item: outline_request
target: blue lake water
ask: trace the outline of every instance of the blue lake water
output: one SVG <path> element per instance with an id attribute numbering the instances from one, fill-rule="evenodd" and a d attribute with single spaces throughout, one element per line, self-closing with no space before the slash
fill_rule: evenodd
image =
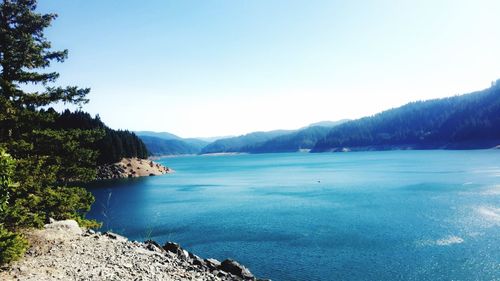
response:
<path id="1" fill-rule="evenodd" d="M 304 153 L 217 156 L 193 156 L 166 158 L 159 161 L 177 172 L 169 175 L 128 180 L 102 182 L 89 187 L 97 200 L 88 216 L 103 221 L 104 227 L 135 240 L 153 239 L 163 243 L 168 240 L 178 242 L 185 248 L 203 257 L 213 257 L 221 260 L 229 257 L 240 261 L 258 276 L 276 281 L 311 280 L 500 280 L 500 150 L 439 151 L 400 151 L 308 154 Z"/>

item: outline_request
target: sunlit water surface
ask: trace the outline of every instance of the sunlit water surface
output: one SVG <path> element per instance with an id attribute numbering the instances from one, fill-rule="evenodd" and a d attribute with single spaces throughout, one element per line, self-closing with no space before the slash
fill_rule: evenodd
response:
<path id="1" fill-rule="evenodd" d="M 127 180 L 102 182 L 88 187 L 96 197 L 96 202 L 89 216 L 104 222 L 104 227 L 135 240 L 153 239 L 160 242 L 175 241 L 187 249 L 203 257 L 234 258 L 250 268 L 255 275 L 277 281 L 308 280 L 500 280 L 500 150 L 479 150 L 475 151 L 404 151 L 307 154 L 302 153 L 216 156 L 193 156 L 166 158 L 159 161 L 174 169 L 175 173 L 170 175 Z"/>

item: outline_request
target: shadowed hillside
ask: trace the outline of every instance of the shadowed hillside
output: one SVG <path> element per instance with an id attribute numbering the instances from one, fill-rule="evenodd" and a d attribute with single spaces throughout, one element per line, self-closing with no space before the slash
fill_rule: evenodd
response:
<path id="1" fill-rule="evenodd" d="M 292 132 L 285 130 L 274 130 L 276 131 L 262 132 L 256 132 L 236 137 L 229 138 L 223 139 L 218 140 L 208 145 L 202 149 L 201 153 L 204 154 L 213 153 L 236 152 L 248 152 L 247 147 L 255 145 L 269 140 L 275 137 L 286 134 Z"/>
<path id="2" fill-rule="evenodd" d="M 140 135 L 142 136 L 139 136 L 146 146 L 151 155 L 157 156 L 166 155 L 199 154 L 201 150 L 208 143 L 203 141 L 194 139 L 164 139 L 157 137 Z"/>
<path id="3" fill-rule="evenodd" d="M 325 137 L 316 143 L 313 152 L 352 150 L 416 149 L 436 149 L 440 148 L 453 149 L 463 149 L 488 148 L 500 144 L 500 79 L 490 88 L 469 94 L 440 99 L 415 102 L 371 116 L 348 122 L 332 129 Z"/>
<path id="4" fill-rule="evenodd" d="M 341 120 L 339 121 L 325 121 L 312 124 L 307 127 L 294 132 L 276 137 L 262 143 L 246 146 L 243 150 L 247 152 L 256 153 L 265 153 L 288 152 L 296 152 L 302 150 L 308 150 L 313 148 L 318 140 L 322 139 L 330 132 L 331 128 L 346 122 L 348 120 Z"/>

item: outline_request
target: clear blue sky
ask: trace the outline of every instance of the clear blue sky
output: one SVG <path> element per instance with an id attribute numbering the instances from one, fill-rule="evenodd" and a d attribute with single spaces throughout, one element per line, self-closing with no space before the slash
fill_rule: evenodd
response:
<path id="1" fill-rule="evenodd" d="M 109 126 L 123 129 L 165 131 L 188 137 L 244 134 L 250 131 L 297 128 L 316 121 L 363 117 L 411 101 L 455 95 L 489 87 L 491 81 L 500 78 L 500 1 L 363 1 L 221 0 L 177 1 L 157 0 L 139 1 L 117 0 L 39 0 L 39 11 L 59 13 L 59 17 L 46 32 L 54 47 L 69 49 L 69 60 L 53 68 L 61 73 L 60 85 L 77 85 L 91 88 L 90 101 L 83 109 L 93 114 L 98 113 Z"/>

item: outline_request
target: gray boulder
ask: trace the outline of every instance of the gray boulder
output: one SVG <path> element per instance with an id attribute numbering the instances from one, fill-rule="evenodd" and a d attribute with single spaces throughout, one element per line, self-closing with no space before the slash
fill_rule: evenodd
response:
<path id="1" fill-rule="evenodd" d="M 162 246 L 155 241 L 153 240 L 148 240 L 144 242 L 144 244 L 145 248 L 151 251 L 159 252 L 166 251 L 161 247 Z"/>
<path id="2" fill-rule="evenodd" d="M 182 251 L 182 249 L 179 244 L 171 242 L 167 242 L 163 247 L 164 250 L 171 252 L 175 254 L 180 254 Z"/>
<path id="3" fill-rule="evenodd" d="M 78 235 L 82 235 L 83 231 L 75 220 L 63 220 L 61 221 L 54 221 L 49 224 L 47 224 L 43 227 L 46 229 L 55 230 L 59 231 L 59 230 Z"/>
<path id="4" fill-rule="evenodd" d="M 219 268 L 221 264 L 221 262 L 215 259 L 209 258 L 210 259 L 205 259 L 205 263 L 207 267 L 211 270 L 215 270 Z"/>
<path id="5" fill-rule="evenodd" d="M 112 232 L 106 232 L 102 235 L 104 235 L 111 239 L 124 242 L 128 240 L 126 237 L 122 236 Z"/>
<path id="6" fill-rule="evenodd" d="M 233 260 L 229 259 L 227 259 L 223 261 L 219 267 L 219 270 L 225 271 L 242 278 L 246 280 L 254 280 L 255 278 L 253 274 L 245 267 L 241 265 L 237 262 Z"/>

